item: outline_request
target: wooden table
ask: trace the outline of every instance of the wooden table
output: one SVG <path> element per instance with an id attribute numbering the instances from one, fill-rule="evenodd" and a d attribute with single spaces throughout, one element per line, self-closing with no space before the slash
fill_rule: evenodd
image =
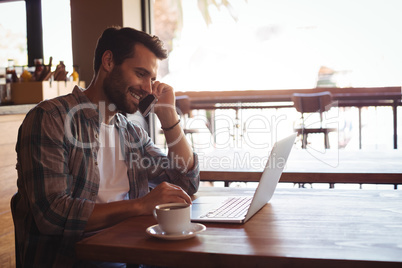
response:
<path id="1" fill-rule="evenodd" d="M 105 230 L 76 244 L 76 252 L 80 258 L 101 261 L 112 261 L 176 267 L 354 267 L 402 267 L 402 192 L 391 190 L 373 191 L 361 190 L 277 189 L 271 202 L 245 224 L 206 224 L 208 230 L 189 240 L 175 241 L 161 240 L 148 236 L 145 231 L 147 227 L 156 223 L 152 216 L 147 216 L 130 218 L 111 228 Z M 224 192 L 239 193 L 247 195 L 253 194 L 249 189 L 221 188 L 202 188 L 199 194 L 220 194 Z"/>
<path id="2" fill-rule="evenodd" d="M 332 184 L 336 183 L 361 184 L 393 184 L 396 188 L 398 184 L 402 184 L 402 150 L 374 150 L 370 151 L 366 150 L 351 151 L 343 150 L 327 150 L 323 151 L 305 150 L 297 148 L 293 148 L 288 159 L 287 164 L 281 177 L 280 182 L 304 183 L 327 183 Z M 246 182 L 254 182 L 259 181 L 265 163 L 269 153 L 267 150 L 217 150 L 217 149 L 198 153 L 200 162 L 200 167 L 201 171 L 200 176 L 202 181 Z"/>
<path id="3" fill-rule="evenodd" d="M 325 91 L 331 92 L 337 107 L 359 107 L 359 121 L 361 121 L 360 107 L 377 106 L 388 106 L 392 107 L 393 117 L 393 137 L 394 149 L 398 148 L 397 140 L 398 129 L 397 107 L 401 105 L 402 94 L 401 87 L 356 87 L 352 88 L 322 88 L 300 89 L 272 90 L 256 90 L 234 91 L 200 91 L 194 92 L 190 91 L 184 92 L 176 92 L 176 96 L 181 96 L 186 95 L 190 97 L 191 101 L 191 109 L 213 110 L 218 109 L 239 109 L 262 108 L 270 108 L 293 107 L 292 98 L 293 93 L 315 93 Z M 257 103 L 266 103 L 263 105 L 254 105 Z"/>

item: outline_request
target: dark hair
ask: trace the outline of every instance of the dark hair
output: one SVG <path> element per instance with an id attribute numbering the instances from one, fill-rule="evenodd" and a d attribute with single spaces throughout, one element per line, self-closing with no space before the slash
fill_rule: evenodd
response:
<path id="1" fill-rule="evenodd" d="M 132 28 L 111 27 L 106 29 L 98 40 L 94 57 L 94 68 L 95 74 L 98 72 L 102 62 L 102 57 L 105 51 L 110 50 L 113 54 L 113 59 L 115 64 L 118 65 L 122 64 L 125 59 L 133 57 L 135 52 L 134 49 L 135 44 L 140 43 L 142 44 L 155 54 L 158 59 L 162 60 L 167 58 L 167 50 L 164 48 L 163 43 L 157 36 L 152 36 L 144 32 L 136 30 Z"/>

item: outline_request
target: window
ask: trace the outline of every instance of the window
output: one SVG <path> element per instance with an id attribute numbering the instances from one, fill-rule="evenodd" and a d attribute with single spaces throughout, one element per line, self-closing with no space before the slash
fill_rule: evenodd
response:
<path id="1" fill-rule="evenodd" d="M 17 65 L 27 65 L 27 39 L 26 18 L 25 1 L 15 1 L 11 2 L 0 3 L 0 68 L 4 71 L 7 66 L 8 59 L 14 59 L 14 63 Z"/>
<path id="2" fill-rule="evenodd" d="M 71 33 L 70 0 L 60 0 L 56 1 L 48 0 L 41 0 L 42 10 L 43 40 L 44 64 L 49 64 L 49 57 L 53 57 L 53 66 L 56 66 L 60 61 L 64 61 L 68 72 L 72 73 L 72 54 Z M 8 59 L 14 59 L 14 64 L 18 66 L 24 66 L 28 65 L 27 37 L 26 14 L 26 6 L 25 1 L 12 1 L 8 2 L 0 3 L 0 41 L 0 68 L 5 69 Z"/>
<path id="3" fill-rule="evenodd" d="M 402 7 L 402 2 L 397 0 L 233 0 L 226 1 L 180 0 L 156 0 L 154 6 L 155 34 L 162 37 L 171 50 L 169 59 L 160 71 L 164 81 L 171 84 L 179 91 L 200 90 L 292 89 L 320 86 L 357 87 L 384 86 L 399 86 L 402 82 L 402 40 L 399 36 L 402 31 L 402 18 L 399 13 Z"/>
<path id="4" fill-rule="evenodd" d="M 63 60 L 67 70 L 71 75 L 73 63 L 72 58 L 71 23 L 70 0 L 60 0 L 56 1 L 52 0 L 42 0 L 42 13 L 43 29 L 44 63 L 48 65 L 49 58 L 53 56 L 53 66 L 55 66 L 61 61 Z"/>

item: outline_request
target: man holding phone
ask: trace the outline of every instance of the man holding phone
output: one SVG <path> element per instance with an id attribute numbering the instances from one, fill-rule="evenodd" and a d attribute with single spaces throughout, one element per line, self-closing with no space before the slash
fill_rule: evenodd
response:
<path id="1" fill-rule="evenodd" d="M 156 80 L 159 61 L 167 58 L 167 52 L 158 38 L 131 28 L 112 27 L 105 30 L 99 39 L 95 52 L 93 80 L 86 90 L 75 87 L 71 94 L 40 103 L 28 113 L 19 131 L 17 146 L 18 193 L 14 197 L 15 208 L 14 219 L 20 261 L 23 266 L 50 267 L 69 267 L 80 264 L 75 258 L 74 246 L 84 233 L 95 231 L 112 226 L 129 217 L 151 214 L 154 207 L 159 204 L 173 202 L 191 203 L 191 197 L 199 188 L 199 169 L 197 157 L 185 139 L 175 107 L 175 95 L 172 87 Z M 153 143 L 144 129 L 129 122 L 123 114 L 135 113 L 148 95 L 152 95 L 158 100 L 154 107 L 154 111 L 161 123 L 168 146 L 168 154 L 164 155 Z"/>

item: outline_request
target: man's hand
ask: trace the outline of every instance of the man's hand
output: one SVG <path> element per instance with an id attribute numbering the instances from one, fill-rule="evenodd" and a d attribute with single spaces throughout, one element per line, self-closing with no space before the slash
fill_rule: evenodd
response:
<path id="1" fill-rule="evenodd" d="M 174 91 L 172 87 L 164 83 L 158 82 L 160 81 L 155 81 L 152 86 L 152 94 L 153 94 L 157 97 L 158 101 L 154 108 L 155 113 L 159 116 L 164 114 L 164 111 L 171 110 L 175 111 L 175 96 Z"/>
<path id="2" fill-rule="evenodd" d="M 192 204 L 191 199 L 189 195 L 180 187 L 176 185 L 167 182 L 163 182 L 160 184 L 144 197 L 137 199 L 140 202 L 141 206 L 142 213 L 147 215 L 152 214 L 153 210 L 156 205 L 167 203 L 185 203 Z"/>
<path id="3" fill-rule="evenodd" d="M 179 117 L 176 110 L 175 103 L 176 100 L 173 88 L 166 84 L 155 81 L 152 86 L 152 92 L 158 99 L 158 101 L 154 107 L 154 111 L 158 118 L 164 131 L 166 142 L 169 148 L 168 155 L 179 160 L 177 168 L 181 171 L 186 172 L 194 167 L 194 159 L 192 150 L 186 139 L 180 124 Z"/>
<path id="4" fill-rule="evenodd" d="M 154 208 L 157 205 L 165 203 L 187 203 L 191 204 L 191 199 L 181 187 L 165 182 L 161 182 L 157 187 L 144 197 L 136 199 L 125 200 L 107 203 L 96 203 L 92 213 L 87 223 L 85 230 L 86 232 L 98 230 L 115 225 L 117 223 L 129 217 L 152 214 Z"/>

